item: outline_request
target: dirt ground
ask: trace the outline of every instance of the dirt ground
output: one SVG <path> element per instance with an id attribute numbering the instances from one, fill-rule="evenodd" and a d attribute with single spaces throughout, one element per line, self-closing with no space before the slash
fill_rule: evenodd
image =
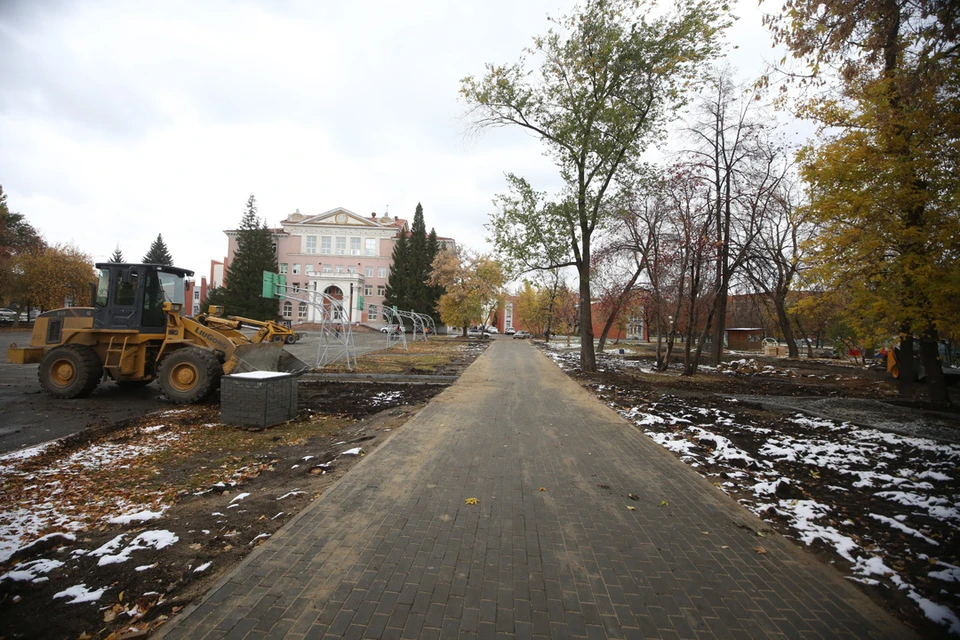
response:
<path id="1" fill-rule="evenodd" d="M 300 383 L 297 419 L 262 431 L 247 430 L 219 423 L 219 406 L 214 402 L 158 412 L 88 430 L 39 451 L 0 459 L 0 532 L 27 531 L 21 541 L 38 540 L 0 563 L 0 638 L 132 638 L 147 634 L 208 589 L 215 581 L 354 466 L 361 457 L 375 449 L 444 387 L 433 384 L 345 383 L 310 381 Z M 409 351 L 382 352 L 361 358 L 362 370 L 379 371 L 378 361 L 390 361 L 390 373 L 458 374 L 482 352 L 486 345 L 478 342 L 433 341 L 412 346 Z M 46 519 L 30 520 L 39 513 Z"/>
<path id="2" fill-rule="evenodd" d="M 960 627 L 955 613 L 960 609 L 960 445 L 960 413 L 930 413 L 917 406 L 907 421 L 929 422 L 940 441 L 897 435 L 843 422 L 853 415 L 868 423 L 876 417 L 857 414 L 858 402 L 872 401 L 892 414 L 916 402 L 900 403 L 894 383 L 884 372 L 833 360 L 782 359 L 743 354 L 727 355 L 727 364 L 688 377 L 678 372 L 652 373 L 653 351 L 649 346 L 620 355 L 600 354 L 597 374 L 579 371 L 579 352 L 549 349 L 545 351 L 578 381 L 719 488 L 765 520 L 773 528 L 839 570 L 925 637 L 957 637 Z M 829 398 L 846 403 L 844 417 L 832 420 L 805 416 L 785 407 L 768 408 L 768 398 L 779 404 L 799 405 L 799 399 L 815 404 Z M 899 425 L 908 433 L 914 424 Z M 943 615 L 938 625 L 931 619 Z"/>

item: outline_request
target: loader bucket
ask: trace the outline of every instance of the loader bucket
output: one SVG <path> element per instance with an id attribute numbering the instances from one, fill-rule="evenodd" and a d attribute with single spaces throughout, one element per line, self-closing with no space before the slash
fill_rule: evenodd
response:
<path id="1" fill-rule="evenodd" d="M 308 365 L 286 350 L 278 343 L 252 343 L 237 346 L 233 354 L 224 364 L 224 373 L 228 374 L 261 371 L 282 372 L 297 375 L 301 374 L 310 369 Z"/>

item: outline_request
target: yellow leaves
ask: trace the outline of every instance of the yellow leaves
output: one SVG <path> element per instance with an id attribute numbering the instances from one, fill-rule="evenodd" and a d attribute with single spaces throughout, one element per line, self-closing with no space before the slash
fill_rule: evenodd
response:
<path id="1" fill-rule="evenodd" d="M 470 498 L 465 499 L 465 504 L 468 505 L 479 505 L 479 501 L 476 497 L 472 497 Z"/>
<path id="2" fill-rule="evenodd" d="M 765 548 L 760 546 L 758 546 L 753 548 L 754 551 L 759 554 L 766 554 L 767 552 Z"/>
<path id="3" fill-rule="evenodd" d="M 662 507 L 670 505 L 669 504 L 669 502 L 665 500 L 661 500 L 660 505 L 658 506 Z"/>
<path id="4" fill-rule="evenodd" d="M 539 487 L 539 491 L 546 491 L 545 487 L 541 486 Z"/>

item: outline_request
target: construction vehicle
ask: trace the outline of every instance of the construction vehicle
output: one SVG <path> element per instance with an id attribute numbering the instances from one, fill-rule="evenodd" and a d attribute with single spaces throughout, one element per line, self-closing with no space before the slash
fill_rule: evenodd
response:
<path id="1" fill-rule="evenodd" d="M 26 364 L 39 363 L 38 377 L 42 387 L 56 398 L 75 398 L 89 395 L 105 376 L 122 386 L 141 386 L 157 380 L 165 395 L 174 403 L 185 404 L 200 401 L 217 389 L 222 375 L 252 371 L 304 372 L 309 367 L 287 351 L 277 342 L 254 342 L 239 331 L 221 331 L 182 314 L 184 301 L 184 280 L 194 272 L 174 267 L 151 264 L 98 263 L 99 279 L 92 291 L 92 307 L 58 309 L 40 314 L 36 319 L 29 347 L 9 346 L 7 359 L 12 363 Z"/>
<path id="2" fill-rule="evenodd" d="M 290 328 L 278 322 L 269 320 L 261 321 L 243 317 L 224 315 L 224 310 L 222 306 L 213 305 L 209 307 L 208 312 L 197 315 L 195 319 L 203 325 L 216 329 L 223 333 L 233 336 L 233 332 L 239 332 L 245 326 L 256 328 L 256 333 L 248 339 L 252 342 L 256 343 L 265 342 L 272 342 L 294 344 L 305 335 Z"/>

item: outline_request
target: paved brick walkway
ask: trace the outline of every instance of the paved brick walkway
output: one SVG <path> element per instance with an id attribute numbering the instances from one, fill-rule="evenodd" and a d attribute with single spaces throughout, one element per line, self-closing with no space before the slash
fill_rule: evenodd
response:
<path id="1" fill-rule="evenodd" d="M 168 638 L 526 638 L 530 637 L 651 638 L 912 638 L 912 633 L 872 603 L 836 572 L 773 533 L 761 538 L 754 532 L 765 525 L 569 380 L 555 365 L 525 342 L 499 339 L 453 385 L 213 588 L 200 605 L 189 608 L 162 631 Z M 464 504 L 474 496 L 479 505 Z"/>

